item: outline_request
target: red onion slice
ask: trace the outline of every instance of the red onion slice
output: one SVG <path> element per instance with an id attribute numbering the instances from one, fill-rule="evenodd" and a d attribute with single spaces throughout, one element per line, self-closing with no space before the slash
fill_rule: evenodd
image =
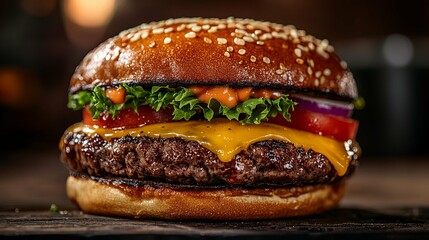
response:
<path id="1" fill-rule="evenodd" d="M 346 103 L 338 101 L 326 99 L 316 98 L 300 95 L 291 95 L 290 97 L 293 101 L 298 103 L 296 107 L 320 113 L 338 116 L 341 117 L 346 117 L 348 118 L 352 116 L 354 105 L 351 103 Z"/>

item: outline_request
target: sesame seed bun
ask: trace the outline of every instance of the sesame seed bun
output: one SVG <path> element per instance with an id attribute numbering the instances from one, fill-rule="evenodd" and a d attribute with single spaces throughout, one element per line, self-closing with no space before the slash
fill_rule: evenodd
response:
<path id="1" fill-rule="evenodd" d="M 138 218 L 185 219 L 230 220 L 265 219 L 309 215 L 331 209 L 336 207 L 344 194 L 345 188 L 344 180 L 333 184 L 310 185 L 302 187 L 267 189 L 242 189 L 238 188 L 228 189 L 201 189 L 195 190 L 177 189 L 162 187 L 155 188 L 150 186 L 134 186 L 101 181 L 73 176 L 69 176 L 67 182 L 67 192 L 70 199 L 78 204 L 80 208 L 86 212 L 107 215 L 115 215 Z"/>
<path id="2" fill-rule="evenodd" d="M 357 98 L 357 87 L 352 75 L 344 62 L 334 52 L 334 48 L 325 40 L 320 40 L 294 27 L 246 19 L 228 18 L 224 19 L 181 18 L 145 24 L 125 31 L 101 44 L 84 58 L 72 77 L 70 85 L 70 93 L 98 86 L 126 83 L 149 85 L 157 84 L 180 85 L 217 85 L 269 87 L 294 91 L 310 91 L 318 93 L 325 93 L 349 99 Z"/>

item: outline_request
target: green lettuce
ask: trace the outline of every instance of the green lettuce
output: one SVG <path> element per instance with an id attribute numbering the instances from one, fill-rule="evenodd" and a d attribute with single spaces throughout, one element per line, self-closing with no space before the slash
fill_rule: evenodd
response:
<path id="1" fill-rule="evenodd" d="M 134 86 L 123 84 L 118 87 L 126 89 L 126 95 L 125 102 L 120 104 L 115 104 L 107 97 L 103 88 L 99 87 L 92 88 L 92 91 L 82 91 L 69 95 L 68 104 L 68 108 L 75 110 L 79 110 L 88 105 L 91 113 L 94 119 L 98 119 L 101 113 L 105 112 L 110 113 L 114 119 L 122 108 L 132 108 L 138 115 L 138 106 L 149 106 L 157 111 L 170 107 L 173 109 L 173 120 L 188 120 L 197 115 L 211 121 L 215 117 L 222 116 L 232 120 L 236 120 L 243 124 L 259 124 L 263 121 L 280 113 L 285 119 L 290 121 L 290 115 L 289 111 L 293 111 L 295 104 L 285 93 L 276 99 L 258 98 L 251 98 L 238 104 L 232 108 L 227 107 L 216 100 L 212 99 L 207 103 L 200 102 L 191 90 L 184 87 L 155 86 L 144 88 L 141 86 Z"/>

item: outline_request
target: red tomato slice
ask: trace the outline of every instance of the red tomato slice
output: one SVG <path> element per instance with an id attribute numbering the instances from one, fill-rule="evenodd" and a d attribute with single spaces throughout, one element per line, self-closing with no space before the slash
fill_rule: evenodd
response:
<path id="1" fill-rule="evenodd" d="M 296 108 L 291 114 L 291 120 L 290 122 L 284 119 L 280 114 L 275 117 L 268 120 L 268 122 L 277 124 L 298 129 L 306 131 L 325 136 L 329 136 L 334 138 L 340 141 L 346 141 L 350 139 L 355 139 L 357 133 L 358 125 L 358 121 L 352 119 L 340 117 L 319 113 L 314 112 L 300 108 Z"/>
<path id="2" fill-rule="evenodd" d="M 358 121 L 352 119 L 319 113 L 299 108 L 296 108 L 291 114 L 292 121 L 287 121 L 280 115 L 269 119 L 268 122 L 302 130 L 325 136 L 332 137 L 340 141 L 345 141 L 351 139 L 355 139 L 358 127 Z M 168 122 L 172 121 L 172 109 L 161 110 L 157 112 L 148 106 L 138 107 L 138 114 L 135 113 L 133 109 L 124 109 L 119 112 L 118 116 L 114 119 L 108 114 L 101 114 L 98 120 L 93 119 L 87 107 L 83 109 L 83 123 L 90 125 L 96 125 L 105 128 L 132 128 L 145 125 L 163 122 Z"/>
<path id="3" fill-rule="evenodd" d="M 103 112 L 97 120 L 93 119 L 91 114 L 88 110 L 88 108 L 84 108 L 83 113 L 83 123 L 90 125 L 96 125 L 105 128 L 131 128 L 151 124 L 163 122 L 168 122 L 172 121 L 172 109 L 159 110 L 158 112 L 147 106 L 143 106 L 138 108 L 138 114 L 135 113 L 133 109 L 122 109 L 114 120 L 110 114 L 103 114 Z"/>

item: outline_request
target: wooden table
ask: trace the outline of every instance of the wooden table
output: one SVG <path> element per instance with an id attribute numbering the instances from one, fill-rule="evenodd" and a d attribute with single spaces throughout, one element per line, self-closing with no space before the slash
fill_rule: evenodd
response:
<path id="1" fill-rule="evenodd" d="M 312 239 L 320 237 L 330 239 L 429 239 L 429 159 L 402 158 L 392 159 L 362 159 L 360 166 L 349 182 L 346 196 L 338 209 L 315 216 L 263 221 L 204 222 L 198 221 L 186 221 L 178 222 L 154 220 L 140 220 L 90 215 L 80 211 L 66 198 L 64 185 L 67 172 L 58 159 L 58 154 L 55 150 L 41 151 L 29 151 L 6 155 L 6 161 L 0 161 L 0 238 L 55 239 L 105 238 L 114 239 L 165 239 L 202 238 L 206 239 L 233 238 L 257 239 L 265 237 L 284 239 Z M 56 204 L 60 211 L 56 212 L 48 211 L 52 203 Z"/>

